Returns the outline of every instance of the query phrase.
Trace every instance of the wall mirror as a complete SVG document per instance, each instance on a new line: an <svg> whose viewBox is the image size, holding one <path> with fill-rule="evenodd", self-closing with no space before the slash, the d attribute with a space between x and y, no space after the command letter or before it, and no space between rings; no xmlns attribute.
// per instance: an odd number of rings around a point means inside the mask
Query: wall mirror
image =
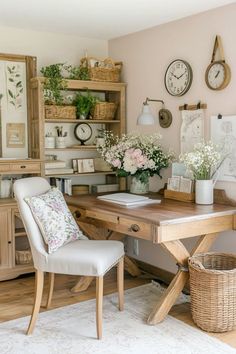
<svg viewBox="0 0 236 354"><path fill-rule="evenodd" d="M0 53L0 160L8 158L14 158L23 159L29 157L30 131L30 126L29 121L31 105L29 91L29 85L30 79L36 75L37 62L36 57L22 55L4 54Z"/></svg>

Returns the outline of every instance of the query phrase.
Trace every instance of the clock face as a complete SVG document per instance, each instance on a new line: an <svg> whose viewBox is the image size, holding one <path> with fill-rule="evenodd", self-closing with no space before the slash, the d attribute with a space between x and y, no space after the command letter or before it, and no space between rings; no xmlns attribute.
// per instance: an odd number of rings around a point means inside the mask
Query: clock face
<svg viewBox="0 0 236 354"><path fill-rule="evenodd" d="M79 123L75 126L74 133L76 138L81 142L83 146L84 142L90 139L92 135L92 130L89 124L85 123Z"/></svg>
<svg viewBox="0 0 236 354"><path fill-rule="evenodd" d="M171 95L176 96L181 96L186 93L189 89L191 85L193 76L191 67L186 61L178 59L178 60L173 61L168 67L165 74L165 85L167 90Z"/></svg>
<svg viewBox="0 0 236 354"><path fill-rule="evenodd" d="M207 69L206 72L205 78L207 85L210 89L216 90L220 90L226 87L228 84L230 80L230 70L227 64L219 61L220 62L215 62L210 64Z"/></svg>
<svg viewBox="0 0 236 354"><path fill-rule="evenodd" d="M224 66L223 66L219 63L215 63L217 64L212 65L208 72L208 82L212 88L216 88L215 89L220 87L224 81L225 77L225 71Z"/></svg>

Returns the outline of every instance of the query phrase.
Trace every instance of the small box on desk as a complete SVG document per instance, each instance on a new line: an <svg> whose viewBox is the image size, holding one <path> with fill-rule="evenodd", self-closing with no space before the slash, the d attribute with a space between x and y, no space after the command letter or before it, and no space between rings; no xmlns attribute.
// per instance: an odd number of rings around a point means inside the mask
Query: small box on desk
<svg viewBox="0 0 236 354"><path fill-rule="evenodd" d="M98 184L96 185L92 185L91 188L91 193L94 194L100 193L113 192L119 191L119 184Z"/></svg>
<svg viewBox="0 0 236 354"><path fill-rule="evenodd" d="M164 198L176 200L180 201L189 202L194 202L195 200L195 193L190 193L182 192L171 190L166 189L165 191L164 189Z"/></svg>

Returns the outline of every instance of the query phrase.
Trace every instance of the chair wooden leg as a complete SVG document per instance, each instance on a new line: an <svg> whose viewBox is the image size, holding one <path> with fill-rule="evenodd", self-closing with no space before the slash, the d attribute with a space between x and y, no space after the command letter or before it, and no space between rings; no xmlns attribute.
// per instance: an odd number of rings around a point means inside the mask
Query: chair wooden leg
<svg viewBox="0 0 236 354"><path fill-rule="evenodd" d="M31 317L29 326L27 330L27 335L32 334L40 308L42 297L44 281L44 272L37 270L36 269L35 280L35 297L33 309Z"/></svg>
<svg viewBox="0 0 236 354"><path fill-rule="evenodd" d="M124 258L122 257L118 263L117 268L117 282L118 292L119 306L119 310L122 311L123 311L124 307Z"/></svg>
<svg viewBox="0 0 236 354"><path fill-rule="evenodd" d="M103 295L103 276L98 276L100 277L96 277L96 318L97 334L97 338L100 339L102 338L102 319Z"/></svg>
<svg viewBox="0 0 236 354"><path fill-rule="evenodd" d="M54 284L55 274L53 273L49 273L49 283L48 296L46 306L47 310L50 307L53 293Z"/></svg>

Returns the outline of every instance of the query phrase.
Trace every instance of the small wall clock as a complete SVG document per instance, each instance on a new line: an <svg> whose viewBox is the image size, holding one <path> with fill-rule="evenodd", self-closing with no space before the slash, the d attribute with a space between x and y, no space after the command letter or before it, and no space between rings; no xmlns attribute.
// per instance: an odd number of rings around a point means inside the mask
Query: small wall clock
<svg viewBox="0 0 236 354"><path fill-rule="evenodd" d="M221 90L225 88L229 83L231 78L231 73L229 65L225 62L223 48L220 36L216 36L216 37L213 50L211 63L209 65L206 70L205 76L205 80L208 87L213 90ZM220 60L215 61L215 57L217 49L219 49L220 56Z"/></svg>
<svg viewBox="0 0 236 354"><path fill-rule="evenodd" d="M81 145L85 145L85 142L89 140L91 138L92 134L92 129L90 125L86 123L79 123L75 126L74 130L74 134L77 140L79 140L81 143Z"/></svg>
<svg viewBox="0 0 236 354"><path fill-rule="evenodd" d="M181 96L185 94L189 89L192 83L193 75L192 69L189 63L185 61L180 59L177 59L172 62L169 65L166 71L164 80L166 89L171 96Z"/></svg>

